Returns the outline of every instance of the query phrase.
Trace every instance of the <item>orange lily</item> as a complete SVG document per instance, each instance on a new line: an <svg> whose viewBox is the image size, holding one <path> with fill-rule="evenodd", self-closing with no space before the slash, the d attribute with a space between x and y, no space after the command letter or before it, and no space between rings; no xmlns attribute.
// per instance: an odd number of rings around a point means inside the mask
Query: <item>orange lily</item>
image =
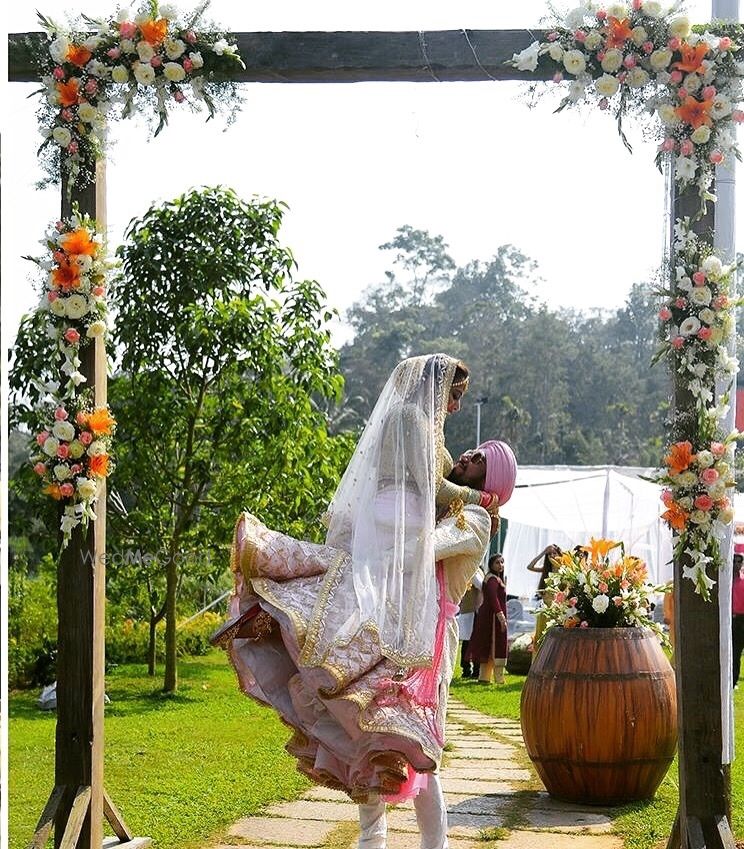
<svg viewBox="0 0 744 849"><path fill-rule="evenodd" d="M61 262L58 266L52 273L52 282L54 287L66 292L78 288L80 285L79 269L76 263L68 262Z"/></svg>
<svg viewBox="0 0 744 849"><path fill-rule="evenodd" d="M61 500L63 496L62 496L59 484L49 484L43 488L42 492L47 495L51 496L54 500Z"/></svg>
<svg viewBox="0 0 744 849"><path fill-rule="evenodd" d="M152 46L159 45L165 39L167 32L168 21L162 18L158 20L148 20L139 25L142 36L145 41Z"/></svg>
<svg viewBox="0 0 744 849"><path fill-rule="evenodd" d="M607 36L606 48L615 48L622 47L627 40L631 38L632 32L632 27L628 18L620 20L612 16L608 17L608 24L605 31Z"/></svg>
<svg viewBox="0 0 744 849"><path fill-rule="evenodd" d="M86 424L89 429L97 436L106 435L110 433L115 424L115 420L109 411L106 407L102 407L95 410L88 416Z"/></svg>
<svg viewBox="0 0 744 849"><path fill-rule="evenodd" d="M670 448L669 454L664 458L664 462L668 467L671 475L676 475L688 469L694 457L692 450L692 445L688 440L682 442L674 443Z"/></svg>
<svg viewBox="0 0 744 849"><path fill-rule="evenodd" d="M105 454L97 455L90 458L89 467L91 474L101 477L105 477L108 473L108 463L109 457Z"/></svg>
<svg viewBox="0 0 744 849"><path fill-rule="evenodd" d="M710 48L705 41L701 41L694 47L684 42L680 47L680 51L683 60L673 63L672 68L688 73L695 73L702 69L701 63Z"/></svg>
<svg viewBox="0 0 744 849"><path fill-rule="evenodd" d="M71 255L78 255L82 254L92 256L97 252L98 245L92 241L87 231L83 228L64 234L58 238L61 246L65 252Z"/></svg>
<svg viewBox="0 0 744 849"><path fill-rule="evenodd" d="M692 96L688 96L679 107L675 109L677 116L684 122L696 129L703 125L710 126L712 123L709 113L713 105L713 99L699 101Z"/></svg>
<svg viewBox="0 0 744 849"><path fill-rule="evenodd" d="M680 531L684 530L686 524L689 517L689 514L675 502L672 502L668 509L662 514L662 518L674 529Z"/></svg>
<svg viewBox="0 0 744 849"><path fill-rule="evenodd" d="M77 104L79 100L79 81L75 77L66 82L60 82L55 85L60 98L60 102L63 107L69 107Z"/></svg>
<svg viewBox="0 0 744 849"><path fill-rule="evenodd" d="M590 554L592 560L597 561L606 558L609 552L620 545L620 543L611 540L603 539L596 539L592 537L588 546L581 547Z"/></svg>
<svg viewBox="0 0 744 849"><path fill-rule="evenodd" d="M71 44L68 49L66 59L69 62L81 68L85 66L92 57L92 52L83 46Z"/></svg>

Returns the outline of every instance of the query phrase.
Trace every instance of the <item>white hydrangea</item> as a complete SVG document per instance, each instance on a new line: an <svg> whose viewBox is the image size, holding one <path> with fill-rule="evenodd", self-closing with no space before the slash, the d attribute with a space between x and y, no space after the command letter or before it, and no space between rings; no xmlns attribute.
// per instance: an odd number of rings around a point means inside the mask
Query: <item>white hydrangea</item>
<svg viewBox="0 0 744 849"><path fill-rule="evenodd" d="M666 103L659 106L657 110L658 115L663 124L667 126L674 126L679 123L680 120L675 108L672 104Z"/></svg>
<svg viewBox="0 0 744 849"><path fill-rule="evenodd" d="M662 16L662 4L656 0L647 0L643 4L643 11L649 18L656 19Z"/></svg>
<svg viewBox="0 0 744 849"><path fill-rule="evenodd" d="M701 88L702 82L699 76L694 73L690 73L684 78L683 85L688 92L693 93L697 91Z"/></svg>
<svg viewBox="0 0 744 849"><path fill-rule="evenodd" d="M602 36L595 30L593 30L588 33L584 43L586 48L591 51L597 50L602 43Z"/></svg>
<svg viewBox="0 0 744 849"><path fill-rule="evenodd" d="M701 267L704 273L710 278L715 279L721 276L723 272L723 265L720 259L716 255L711 254L703 260Z"/></svg>

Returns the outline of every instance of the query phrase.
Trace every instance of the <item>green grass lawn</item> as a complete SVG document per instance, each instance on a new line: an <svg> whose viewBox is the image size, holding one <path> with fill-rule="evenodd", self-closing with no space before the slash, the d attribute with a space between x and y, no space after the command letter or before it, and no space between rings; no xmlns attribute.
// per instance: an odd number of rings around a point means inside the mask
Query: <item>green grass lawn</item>
<svg viewBox="0 0 744 849"><path fill-rule="evenodd" d="M623 836L626 849L649 849L669 835L676 811L678 799L678 781L677 764L676 759L652 801L628 805L617 809L616 831ZM484 686L458 677L453 680L451 688L452 697L458 699L472 707L489 715L519 719L519 712L521 692L525 676L507 675L506 684L499 686ZM736 739L735 744L739 757L732 765L731 773L732 795L732 824L735 835L740 840L744 838L744 715L741 690L734 693Z"/></svg>
<svg viewBox="0 0 744 849"><path fill-rule="evenodd" d="M147 677L144 666L123 666L108 674L106 690L112 701L106 708L105 731L105 786L135 835L152 836L158 849L186 848L203 844L240 817L255 812L262 806L275 800L294 798L309 783L295 771L294 762L282 749L291 732L269 711L238 692L235 675L222 652L214 652L203 658L186 658L179 662L180 686L177 696L166 698L156 692L161 680ZM28 842L54 782L54 716L42 713L35 707L36 691L11 695L9 707L9 849L22 849Z"/></svg>

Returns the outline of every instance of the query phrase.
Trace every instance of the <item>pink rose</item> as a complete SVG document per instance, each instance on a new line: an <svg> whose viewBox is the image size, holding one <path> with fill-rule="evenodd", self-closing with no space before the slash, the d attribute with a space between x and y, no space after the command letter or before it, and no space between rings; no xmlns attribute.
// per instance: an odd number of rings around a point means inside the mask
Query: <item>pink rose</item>
<svg viewBox="0 0 744 849"><path fill-rule="evenodd" d="M626 71L622 71L616 75L618 80L621 84L625 82L627 78L627 73Z"/></svg>
<svg viewBox="0 0 744 849"><path fill-rule="evenodd" d="M56 408L54 415L56 421L66 421L69 416L68 412L62 407L60 406Z"/></svg>
<svg viewBox="0 0 744 849"><path fill-rule="evenodd" d="M598 61L602 62L605 58L606 54L604 51L601 50L597 52L597 57Z"/></svg>
<svg viewBox="0 0 744 849"><path fill-rule="evenodd" d="M726 36L720 38L719 43L719 51L724 52L729 50L732 43L730 38Z"/></svg>
<svg viewBox="0 0 744 849"><path fill-rule="evenodd" d="M715 97L717 93L715 86L710 85L702 88L702 97L706 100L711 99Z"/></svg>
<svg viewBox="0 0 744 849"><path fill-rule="evenodd" d="M607 110L609 107L609 102L607 98L606 97L602 97L598 103L600 110Z"/></svg>
<svg viewBox="0 0 744 849"><path fill-rule="evenodd" d="M64 332L64 336L65 340L69 343L75 345L80 341L80 335L78 331L74 328L70 328Z"/></svg>
<svg viewBox="0 0 744 849"><path fill-rule="evenodd" d="M597 11L596 16L597 20L602 21L604 21L607 17L607 13L605 10L601 9Z"/></svg>
<svg viewBox="0 0 744 849"><path fill-rule="evenodd" d="M87 446L91 443L93 438L91 433L88 431L83 431L78 438L80 442Z"/></svg>
<svg viewBox="0 0 744 849"><path fill-rule="evenodd" d="M194 44L197 39L195 32L190 30L183 34L184 40L190 44Z"/></svg>
<svg viewBox="0 0 744 849"><path fill-rule="evenodd" d="M673 499L673 495L670 489L664 489L661 494L661 499L665 506L669 507Z"/></svg>
<svg viewBox="0 0 744 849"><path fill-rule="evenodd" d="M583 619L580 623L580 628L588 628L589 626L588 622L584 620Z"/></svg>
<svg viewBox="0 0 744 849"><path fill-rule="evenodd" d="M76 423L81 426L85 424L87 418L87 414L81 410L76 413L75 419Z"/></svg>
<svg viewBox="0 0 744 849"><path fill-rule="evenodd" d="M185 101L185 96L181 90L176 90L173 95L174 99L177 103L181 103Z"/></svg>
<svg viewBox="0 0 744 849"><path fill-rule="evenodd" d="M601 582L597 585L601 593L606 593L608 590L608 586L605 582Z"/></svg>
<svg viewBox="0 0 744 849"><path fill-rule="evenodd" d="M681 40L677 37L672 37L668 42L668 46L671 50L675 51L680 49L681 45ZM681 79L681 74L680 77Z"/></svg>
<svg viewBox="0 0 744 849"><path fill-rule="evenodd" d="M719 295L713 300L712 305L715 310L720 310L726 308L728 305L728 297L725 295Z"/></svg>
<svg viewBox="0 0 744 849"><path fill-rule="evenodd" d="M577 42L582 43L586 40L587 35L585 31L579 29L574 33L574 37Z"/></svg>
<svg viewBox="0 0 744 849"><path fill-rule="evenodd" d="M66 149L72 155L78 154L79 146L77 140L72 140Z"/></svg>
<svg viewBox="0 0 744 849"><path fill-rule="evenodd" d="M47 297L50 302L56 301L59 296L57 292L55 291L50 291L47 293Z"/></svg>
<svg viewBox="0 0 744 849"><path fill-rule="evenodd" d="M688 97L688 93L686 89L682 87L678 89L678 96L680 100L684 100Z"/></svg>
<svg viewBox="0 0 744 849"><path fill-rule="evenodd" d="M744 122L744 110L734 110L732 114L733 120L738 123Z"/></svg>
<svg viewBox="0 0 744 849"><path fill-rule="evenodd" d="M60 116L64 121L69 122L73 121L74 115L71 109L66 108L60 111Z"/></svg>
<svg viewBox="0 0 744 849"><path fill-rule="evenodd" d="M703 494L696 497L694 501L694 505L697 509L702 510L707 512L711 509L713 505L713 501L711 497L707 494Z"/></svg>
<svg viewBox="0 0 744 849"><path fill-rule="evenodd" d="M621 596L615 596L614 598L613 596L613 601L616 607L621 607L623 603L623 600Z"/></svg>
<svg viewBox="0 0 744 849"><path fill-rule="evenodd" d="M680 309L684 309L687 305L687 300L683 297L678 297L675 301L675 306Z"/></svg>
<svg viewBox="0 0 744 849"><path fill-rule="evenodd" d="M628 69L632 69L637 65L637 61L635 56L631 54L626 55L623 61L623 65Z"/></svg>
<svg viewBox="0 0 744 849"><path fill-rule="evenodd" d="M712 330L709 326L704 326L698 331L697 335L702 341L707 341L711 338L712 334Z"/></svg>
<svg viewBox="0 0 744 849"><path fill-rule="evenodd" d="M553 82L558 83L562 82L563 78L563 73L559 71L554 74L552 78Z"/></svg>
<svg viewBox="0 0 744 849"><path fill-rule="evenodd" d="M623 579L620 584L621 589L626 590L629 588L630 584L628 580L627 579Z"/></svg>
<svg viewBox="0 0 744 849"><path fill-rule="evenodd" d="M66 442L59 445L56 453L58 458L65 459L69 456L69 446Z"/></svg>
<svg viewBox="0 0 744 849"><path fill-rule="evenodd" d="M576 606L578 602L578 601L577 597L573 597L569 599L569 604L572 606Z"/></svg>
<svg viewBox="0 0 744 849"><path fill-rule="evenodd" d="M132 39L137 31L137 25L129 21L125 21L120 24L119 29L120 34L122 39Z"/></svg>
<svg viewBox="0 0 744 849"><path fill-rule="evenodd" d="M722 456L725 452L725 444L716 441L711 443L710 447L711 453L718 457Z"/></svg>
<svg viewBox="0 0 744 849"><path fill-rule="evenodd" d="M642 5L642 0L633 0L632 5L633 9L636 10L640 10Z"/></svg>
<svg viewBox="0 0 744 849"><path fill-rule="evenodd" d="M719 473L713 468L706 468L701 472L700 477L703 483L709 486L713 484L717 481L719 477Z"/></svg>
<svg viewBox="0 0 744 849"><path fill-rule="evenodd" d="M654 45L652 41L647 41L643 43L642 48L645 53L648 54L652 53L654 49Z"/></svg>
<svg viewBox="0 0 744 849"><path fill-rule="evenodd" d="M53 78L58 81L61 81L65 79L65 73L63 67L58 66L53 69L52 74Z"/></svg>
<svg viewBox="0 0 744 849"><path fill-rule="evenodd" d="M33 469L36 474L42 477L46 472L46 465L42 462L38 462L34 465Z"/></svg>
<svg viewBox="0 0 744 849"><path fill-rule="evenodd" d="M697 286L703 286L706 281L706 274L701 270L695 271L692 276L692 279L696 287Z"/></svg>
<svg viewBox="0 0 744 849"><path fill-rule="evenodd" d="M98 90L98 84L95 79L91 78L86 83L84 87L85 92L90 95L95 95Z"/></svg>
<svg viewBox="0 0 744 849"><path fill-rule="evenodd" d="M91 289L93 295L99 297L103 295L104 293L104 288L101 286L97 286L92 288L92 291Z"/></svg>
<svg viewBox="0 0 744 849"><path fill-rule="evenodd" d="M156 69L162 65L162 57L158 55L154 55L151 59L149 64Z"/></svg>
<svg viewBox="0 0 744 849"><path fill-rule="evenodd" d="M709 154L709 159L712 164L719 165L724 161L725 157L722 151L716 149Z"/></svg>
<svg viewBox="0 0 744 849"><path fill-rule="evenodd" d="M676 336L669 341L671 345L676 351L682 348L684 344L684 338L681 336Z"/></svg>
<svg viewBox="0 0 744 849"><path fill-rule="evenodd" d="M106 55L111 59L114 60L118 59L121 55L121 51L119 47L113 47L106 51Z"/></svg>
<svg viewBox="0 0 744 849"><path fill-rule="evenodd" d="M672 83L677 84L681 82L683 77L682 73L677 70L673 70L670 75L670 79Z"/></svg>
<svg viewBox="0 0 744 849"><path fill-rule="evenodd" d="M667 321L672 318L672 314L670 309L666 306L660 309L658 314L660 319L663 321Z"/></svg>
<svg viewBox="0 0 744 849"><path fill-rule="evenodd" d="M64 497L71 497L74 493L74 486L69 482L64 482L60 487L60 494Z"/></svg>
<svg viewBox="0 0 744 849"><path fill-rule="evenodd" d="M193 69L193 63L191 59L185 58L182 63L185 72L190 73Z"/></svg>
<svg viewBox="0 0 744 849"><path fill-rule="evenodd" d="M554 31L547 34L547 39L552 42L553 41L557 40L559 36L557 32Z"/></svg>
<svg viewBox="0 0 744 849"><path fill-rule="evenodd" d="M70 469L73 474L78 474L82 472L83 468L82 464L78 463L71 465Z"/></svg>
<svg viewBox="0 0 744 849"><path fill-rule="evenodd" d="M565 600L565 593L560 591L555 594L555 601L560 604L564 602Z"/></svg>

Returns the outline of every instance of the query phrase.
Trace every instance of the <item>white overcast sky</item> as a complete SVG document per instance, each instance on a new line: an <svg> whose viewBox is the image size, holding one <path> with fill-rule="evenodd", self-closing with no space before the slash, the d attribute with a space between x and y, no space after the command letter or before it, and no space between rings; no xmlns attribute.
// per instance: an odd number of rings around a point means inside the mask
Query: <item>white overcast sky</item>
<svg viewBox="0 0 744 849"><path fill-rule="evenodd" d="M174 110L169 127L154 141L139 121L117 123L108 168L108 224L110 244L116 247L130 218L141 215L154 200L169 199L195 185L229 184L245 197L257 194L285 200L290 206L281 237L298 259L300 275L321 280L331 305L344 310L390 266L390 257L377 249L402 223L443 235L457 264L490 257L502 243L511 243L538 261L542 280L530 290L550 305L611 308L620 305L632 283L649 278L658 265L662 242L663 186L653 163L654 148L633 131L634 155L626 153L608 114L552 113L548 101L531 110L524 105L523 83L246 84L246 104L238 121L224 133L222 124ZM230 30L405 30L521 28L536 27L547 10L542 0L380 0L365 4L345 0L273 0L269 3L213 1L210 15ZM35 152L39 142L31 84L2 84L3 266L2 321L5 344L11 343L21 315L37 302L23 254L36 254L45 226L58 215L58 190L35 191L39 172ZM8 33L36 29L34 3L6 3L3 16ZM39 0L39 10L58 20L79 7L57 0ZM95 16L111 13L116 3L80 0L79 10ZM710 18L710 2L688 3L693 20Z"/></svg>

